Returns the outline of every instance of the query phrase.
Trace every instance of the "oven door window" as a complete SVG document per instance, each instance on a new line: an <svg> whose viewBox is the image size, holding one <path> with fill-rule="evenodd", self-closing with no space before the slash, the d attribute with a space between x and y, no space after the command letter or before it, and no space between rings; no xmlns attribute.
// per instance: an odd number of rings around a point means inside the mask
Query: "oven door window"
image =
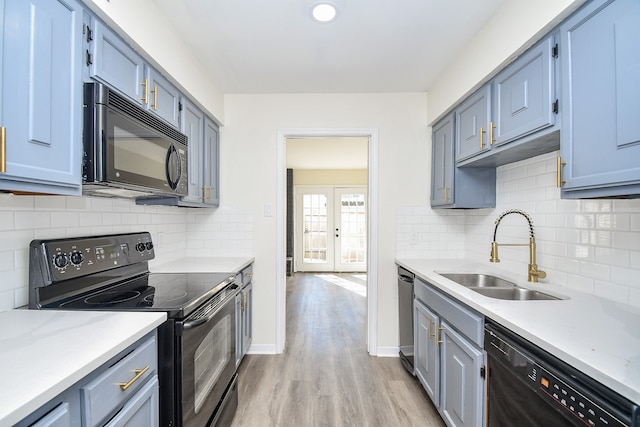
<svg viewBox="0 0 640 427"><path fill-rule="evenodd" d="M172 145L169 139L145 126L112 110L107 109L108 123L106 139L108 157L106 161L107 177L109 181L120 182L154 188L171 192L167 177L167 161Z"/></svg>
<svg viewBox="0 0 640 427"><path fill-rule="evenodd" d="M180 374L182 379L177 383L182 384L178 401L182 415L182 426L203 426L207 425L235 372L236 334L235 311L235 296L230 296L221 309L209 320L204 323L183 330L179 352L182 356ZM187 319L185 324L191 320Z"/></svg>
<svg viewBox="0 0 640 427"><path fill-rule="evenodd" d="M230 360L231 334L230 316L224 316L205 337L195 351L193 363L194 371L195 413L199 413L200 409L223 372Z"/></svg>

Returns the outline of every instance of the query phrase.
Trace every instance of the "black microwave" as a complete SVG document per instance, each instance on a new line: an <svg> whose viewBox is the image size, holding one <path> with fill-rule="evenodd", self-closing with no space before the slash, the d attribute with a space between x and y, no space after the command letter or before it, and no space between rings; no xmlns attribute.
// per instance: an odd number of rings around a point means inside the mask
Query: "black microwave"
<svg viewBox="0 0 640 427"><path fill-rule="evenodd" d="M83 160L83 194L95 196L120 197L183 196L188 194L188 137L162 120L102 83L84 83Z"/></svg>

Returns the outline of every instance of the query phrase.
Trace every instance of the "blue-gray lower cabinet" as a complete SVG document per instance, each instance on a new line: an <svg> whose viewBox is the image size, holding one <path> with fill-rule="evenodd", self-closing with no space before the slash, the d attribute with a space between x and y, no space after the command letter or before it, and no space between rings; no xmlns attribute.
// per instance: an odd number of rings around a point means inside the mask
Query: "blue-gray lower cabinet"
<svg viewBox="0 0 640 427"><path fill-rule="evenodd" d="M435 329L440 322L439 317L418 300L414 300L414 361L416 376L431 399L437 408L440 403L440 361L436 339Z"/></svg>
<svg viewBox="0 0 640 427"><path fill-rule="evenodd" d="M495 207L496 199L496 171L494 167L482 168L468 167L462 168L456 167L454 152L454 124L455 118L453 113L442 119L433 126L432 147L431 206L435 208L474 208Z"/></svg>
<svg viewBox="0 0 640 427"><path fill-rule="evenodd" d="M155 332L152 332L67 389L59 395L18 423L15 427L69 427L73 426L94 427L157 427L159 423L159 386L157 372L157 341ZM122 391L123 384L129 385Z"/></svg>
<svg viewBox="0 0 640 427"><path fill-rule="evenodd" d="M563 102L561 155L565 164L561 169L564 182L561 193L563 198L584 198L618 196L640 197L640 51L640 3L636 0L595 0L590 2L561 24L561 53Z"/></svg>
<svg viewBox="0 0 640 427"><path fill-rule="evenodd" d="M472 344L460 334L455 331L447 322L443 321L440 326L441 375L445 380L441 382L440 399L440 411L444 420L449 426L464 427L483 426L484 386L484 381L481 374L484 363L483 351Z"/></svg>
<svg viewBox="0 0 640 427"><path fill-rule="evenodd" d="M6 133L6 172L0 172L0 190L72 195L81 195L82 125L82 30L84 9L80 3L74 0L7 0L2 2L2 21L3 34L1 71L2 85L0 125Z"/></svg>
<svg viewBox="0 0 640 427"><path fill-rule="evenodd" d="M420 278L416 278L414 282L414 364L416 375L445 422L450 427L482 427L484 423L485 387L484 369L485 363L484 349L482 349L484 320L483 316L438 290Z"/></svg>

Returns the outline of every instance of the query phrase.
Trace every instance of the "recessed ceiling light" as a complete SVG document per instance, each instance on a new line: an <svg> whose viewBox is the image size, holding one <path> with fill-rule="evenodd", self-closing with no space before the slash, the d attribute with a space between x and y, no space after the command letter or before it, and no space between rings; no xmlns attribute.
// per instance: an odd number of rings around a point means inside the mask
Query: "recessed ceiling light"
<svg viewBox="0 0 640 427"><path fill-rule="evenodd" d="M319 22L329 22L335 19L337 13L336 8L333 4L327 3L320 3L315 5L312 10L312 14L313 18Z"/></svg>

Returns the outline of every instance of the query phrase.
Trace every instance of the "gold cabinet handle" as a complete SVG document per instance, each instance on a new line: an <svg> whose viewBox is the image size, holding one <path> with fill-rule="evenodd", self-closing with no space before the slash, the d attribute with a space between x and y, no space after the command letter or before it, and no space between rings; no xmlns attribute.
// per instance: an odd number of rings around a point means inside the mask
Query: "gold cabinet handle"
<svg viewBox="0 0 640 427"><path fill-rule="evenodd" d="M435 337L436 334L432 332L432 325L433 323L435 327L435 322L434 322L430 319L428 319L428 332L429 338L431 338Z"/></svg>
<svg viewBox="0 0 640 427"><path fill-rule="evenodd" d="M154 96L153 108L156 112L158 108L158 87L156 86L152 89L151 93L152 92Z"/></svg>
<svg viewBox="0 0 640 427"><path fill-rule="evenodd" d="M485 146L483 139L483 137L486 132L483 127L480 127L479 133L480 135L480 149L484 148Z"/></svg>
<svg viewBox="0 0 640 427"><path fill-rule="evenodd" d="M123 392L125 391L139 379L151 368L148 364L146 367L142 369L138 369L134 370L135 374L136 374L129 382L125 383L118 383L118 384Z"/></svg>
<svg viewBox="0 0 640 427"><path fill-rule="evenodd" d="M0 173L6 173L6 127L0 127Z"/></svg>
<svg viewBox="0 0 640 427"><path fill-rule="evenodd" d="M562 160L560 156L558 156L557 159L557 188L561 188L562 184L566 183L566 181L562 179L562 167L566 165L567 164L566 162L562 162Z"/></svg>
<svg viewBox="0 0 640 427"><path fill-rule="evenodd" d="M447 186L446 185L444 189L445 193L445 202L449 202L449 187Z"/></svg>
<svg viewBox="0 0 640 427"><path fill-rule="evenodd" d="M143 83L140 85L144 87L143 93L143 97L141 99L144 104L147 104L149 100L149 83L148 79L145 79L144 83Z"/></svg>
<svg viewBox="0 0 640 427"><path fill-rule="evenodd" d="M443 327L437 327L436 330L436 344L439 345L443 343L443 342L441 339L441 331L445 330L445 328Z"/></svg>
<svg viewBox="0 0 640 427"><path fill-rule="evenodd" d="M493 144L496 140L494 137L494 129L497 127L492 123L494 122L490 122L489 133L489 135L490 145L494 145Z"/></svg>

